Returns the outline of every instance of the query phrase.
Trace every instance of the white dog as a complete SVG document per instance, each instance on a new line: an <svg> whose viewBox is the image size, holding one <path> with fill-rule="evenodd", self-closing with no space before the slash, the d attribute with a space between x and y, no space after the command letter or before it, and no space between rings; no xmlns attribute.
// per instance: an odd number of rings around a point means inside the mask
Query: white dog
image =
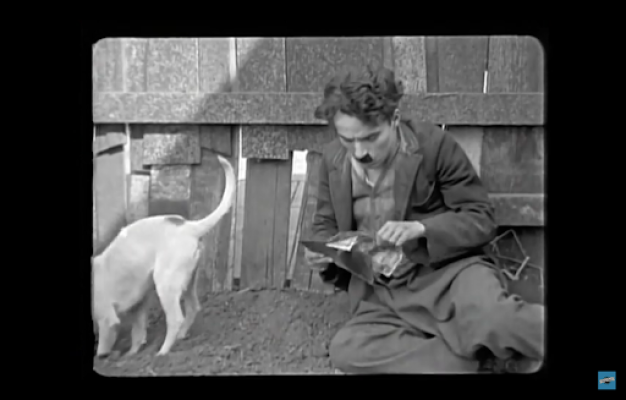
<svg viewBox="0 0 626 400"><path fill-rule="evenodd" d="M152 289L155 288L166 317L167 333L158 355L167 354L177 339L185 338L200 308L196 290L197 275L201 238L214 228L232 205L236 186L236 177L231 164L218 154L219 161L227 177L224 194L217 208L205 218L197 221L189 221L178 215L153 216L136 221L124 228L105 250L92 260L93 278L93 315L98 327L98 340L97 357L108 356L116 340L121 317L132 317L132 346L127 355L135 354L146 341L147 317ZM184 301L185 315L181 312L180 299Z"/></svg>

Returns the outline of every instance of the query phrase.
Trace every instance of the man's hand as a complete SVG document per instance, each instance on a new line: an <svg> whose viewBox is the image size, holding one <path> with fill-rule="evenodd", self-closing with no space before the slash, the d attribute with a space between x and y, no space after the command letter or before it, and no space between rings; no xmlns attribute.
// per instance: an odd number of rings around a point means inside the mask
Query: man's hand
<svg viewBox="0 0 626 400"><path fill-rule="evenodd" d="M309 268L321 269L325 269L329 263L333 262L332 258L325 256L320 253L314 252L305 247L304 246L305 255L304 253L305 258L305 262Z"/></svg>
<svg viewBox="0 0 626 400"><path fill-rule="evenodd" d="M399 247L409 240L416 239L423 236L425 231L424 225L417 221L389 221L377 232L377 239L380 241L386 241Z"/></svg>

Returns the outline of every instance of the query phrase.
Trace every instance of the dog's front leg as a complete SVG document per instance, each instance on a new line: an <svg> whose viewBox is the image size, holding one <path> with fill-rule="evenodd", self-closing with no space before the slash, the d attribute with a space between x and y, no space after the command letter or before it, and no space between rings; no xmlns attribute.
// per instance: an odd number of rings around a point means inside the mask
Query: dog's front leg
<svg viewBox="0 0 626 400"><path fill-rule="evenodd" d="M116 341L117 337L117 331L119 324L119 320L115 321L110 321L107 317L98 322L99 336L97 353L97 357L103 358L110 355L112 349Z"/></svg>

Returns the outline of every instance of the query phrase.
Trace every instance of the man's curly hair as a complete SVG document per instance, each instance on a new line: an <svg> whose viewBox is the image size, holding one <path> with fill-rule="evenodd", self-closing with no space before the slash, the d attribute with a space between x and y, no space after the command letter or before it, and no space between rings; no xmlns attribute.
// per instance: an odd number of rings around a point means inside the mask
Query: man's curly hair
<svg viewBox="0 0 626 400"><path fill-rule="evenodd" d="M324 119L331 122L338 111L357 118L365 124L371 126L386 122L390 122L404 92L402 82L395 80L395 75L393 71L383 67L376 69L370 65L363 71L352 70L343 72L331 80L324 89L324 100L316 109L314 114L315 118Z"/></svg>

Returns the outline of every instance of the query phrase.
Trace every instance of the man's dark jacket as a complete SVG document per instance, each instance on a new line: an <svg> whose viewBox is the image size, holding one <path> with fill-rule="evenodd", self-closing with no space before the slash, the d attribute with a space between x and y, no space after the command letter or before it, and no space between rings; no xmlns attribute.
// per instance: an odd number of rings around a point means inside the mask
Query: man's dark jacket
<svg viewBox="0 0 626 400"><path fill-rule="evenodd" d="M395 208L394 221L417 220L425 226L425 237L405 243L403 249L419 270L422 266L437 269L460 259L484 254L483 247L496 236L496 227L494 208L482 183L465 152L451 135L432 124L403 119L401 124L402 148L397 157L394 188ZM355 230L352 208L352 194L351 169L346 150L336 138L325 147L320 167L317 206L312 229L313 240L324 240L340 231ZM331 283L346 291L351 274L331 263L320 275L323 281Z"/></svg>

